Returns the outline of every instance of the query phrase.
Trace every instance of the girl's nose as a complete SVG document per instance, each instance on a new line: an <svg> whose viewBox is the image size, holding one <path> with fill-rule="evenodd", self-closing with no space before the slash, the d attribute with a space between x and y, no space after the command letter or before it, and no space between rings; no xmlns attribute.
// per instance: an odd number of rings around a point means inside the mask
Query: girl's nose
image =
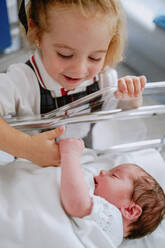
<svg viewBox="0 0 165 248"><path fill-rule="evenodd" d="M84 59L80 59L76 61L74 62L76 63L72 64L72 66L71 71L74 77L75 74L75 77L83 77L88 75L88 65L86 60Z"/></svg>

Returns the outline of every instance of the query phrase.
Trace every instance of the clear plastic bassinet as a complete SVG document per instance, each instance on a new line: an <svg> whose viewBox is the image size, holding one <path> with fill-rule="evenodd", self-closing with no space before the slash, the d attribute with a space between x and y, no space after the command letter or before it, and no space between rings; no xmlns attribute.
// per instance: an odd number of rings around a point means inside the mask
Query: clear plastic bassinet
<svg viewBox="0 0 165 248"><path fill-rule="evenodd" d="M12 126L23 131L28 132L35 130L43 131L55 128L64 124L68 130L65 137L72 137L85 138L86 146L90 148L103 150L110 149L122 151L129 149L135 149L147 147L162 147L164 144L165 124L165 82L157 82L153 83L148 83L143 93L143 105L138 108L130 108L130 101L125 100L125 111L117 107L118 102L113 95L115 88L105 88L71 103L57 109L48 113L36 116L16 117L9 116L3 118ZM87 129L87 125L91 127Z"/></svg>

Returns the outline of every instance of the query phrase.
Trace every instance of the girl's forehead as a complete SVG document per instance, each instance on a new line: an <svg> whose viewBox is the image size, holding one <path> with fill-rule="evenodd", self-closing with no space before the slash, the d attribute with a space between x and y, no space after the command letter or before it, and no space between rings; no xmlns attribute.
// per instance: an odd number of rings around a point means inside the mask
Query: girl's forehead
<svg viewBox="0 0 165 248"><path fill-rule="evenodd" d="M64 40L71 42L70 46L73 44L78 42L81 45L82 41L86 43L84 39L89 42L92 40L95 51L95 45L98 46L98 42L101 48L105 46L106 47L107 47L113 34L112 30L107 23L104 16L96 17L88 17L81 15L77 12L75 8L68 10L67 12L67 9L60 9L59 12L56 9L55 11L51 10L49 15L48 16L48 29L47 31L51 33L51 35L56 41L60 42ZM74 37L74 40L71 38Z"/></svg>
<svg viewBox="0 0 165 248"><path fill-rule="evenodd" d="M118 15L119 9L120 9L118 4L116 1L112 0L76 0L78 1L70 0L65 1L57 0L48 0L47 2L46 0L45 6L47 6L47 9L52 9L53 6L54 8L55 6L56 10L65 9L67 10L75 8L78 12L80 12L84 15L92 14L96 15L97 13L108 14L112 13L116 15Z"/></svg>
<svg viewBox="0 0 165 248"><path fill-rule="evenodd" d="M102 35L110 37L113 36L116 24L116 20L114 18L110 18L109 16L101 14L95 15L90 15L86 16L77 11L77 7L71 7L69 8L52 8L47 16L47 24L48 30L46 31L55 31L55 32L60 29L62 33L62 31L67 28L68 31L72 31L77 32L77 35L80 35L80 32L86 31L84 33L84 35L89 28L89 32L90 30L91 29L96 29L96 31Z"/></svg>
<svg viewBox="0 0 165 248"><path fill-rule="evenodd" d="M69 4L65 6L61 5L50 6L47 10L47 17L49 21L50 17L52 20L53 16L55 18L60 16L62 18L70 17L70 19L73 15L76 18L84 17L84 21L86 17L86 21L87 20L93 19L103 21L106 25L106 23L112 25L115 21L116 23L116 17L112 11L111 11L107 13L100 10L102 9L90 8L91 9L84 8L81 6ZM67 26L67 23L66 24Z"/></svg>

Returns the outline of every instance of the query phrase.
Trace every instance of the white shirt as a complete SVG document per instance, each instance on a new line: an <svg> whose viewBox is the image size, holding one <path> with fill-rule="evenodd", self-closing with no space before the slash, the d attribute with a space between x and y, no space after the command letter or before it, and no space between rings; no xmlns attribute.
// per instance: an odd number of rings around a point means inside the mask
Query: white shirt
<svg viewBox="0 0 165 248"><path fill-rule="evenodd" d="M61 85L49 75L45 69L38 51L36 50L34 54L30 59L34 66L34 60L36 65L35 69L38 79L33 70L27 65L23 63L14 64L10 66L6 73L0 73L0 116L11 114L13 114L18 116L25 115L23 116L30 115L40 114L40 91L38 81L39 80L42 87L44 87L49 90L50 90L53 97L57 97L61 95ZM109 68L107 68L104 73L99 76L99 84L100 88L111 86L114 87L117 83L116 71ZM93 79L84 82L74 90L69 92L68 94L76 93L82 91L89 85L93 83Z"/></svg>
<svg viewBox="0 0 165 248"><path fill-rule="evenodd" d="M109 202L102 198L93 194L94 192L94 183L92 174L96 173L96 169L85 168L85 177L89 187L89 191L91 196L93 200L93 207L91 212L88 216L81 218L73 218L73 225L75 232L79 238L86 248L97 248L104 247L113 248L117 247L122 243L123 239L123 225L122 216L120 212L117 207L109 203Z"/></svg>

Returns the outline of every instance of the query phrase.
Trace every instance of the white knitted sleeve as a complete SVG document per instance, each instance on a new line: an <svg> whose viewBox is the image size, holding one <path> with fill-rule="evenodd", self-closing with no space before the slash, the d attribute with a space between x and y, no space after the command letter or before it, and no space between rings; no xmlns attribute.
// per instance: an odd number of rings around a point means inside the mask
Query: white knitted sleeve
<svg viewBox="0 0 165 248"><path fill-rule="evenodd" d="M112 247L112 248L116 247L121 244L121 243L123 239L123 227L121 214L119 210L114 206L102 198L97 196L93 196L93 208L91 214L85 217L81 218L73 218L74 224L74 229L76 233L81 240L85 247Z"/></svg>

